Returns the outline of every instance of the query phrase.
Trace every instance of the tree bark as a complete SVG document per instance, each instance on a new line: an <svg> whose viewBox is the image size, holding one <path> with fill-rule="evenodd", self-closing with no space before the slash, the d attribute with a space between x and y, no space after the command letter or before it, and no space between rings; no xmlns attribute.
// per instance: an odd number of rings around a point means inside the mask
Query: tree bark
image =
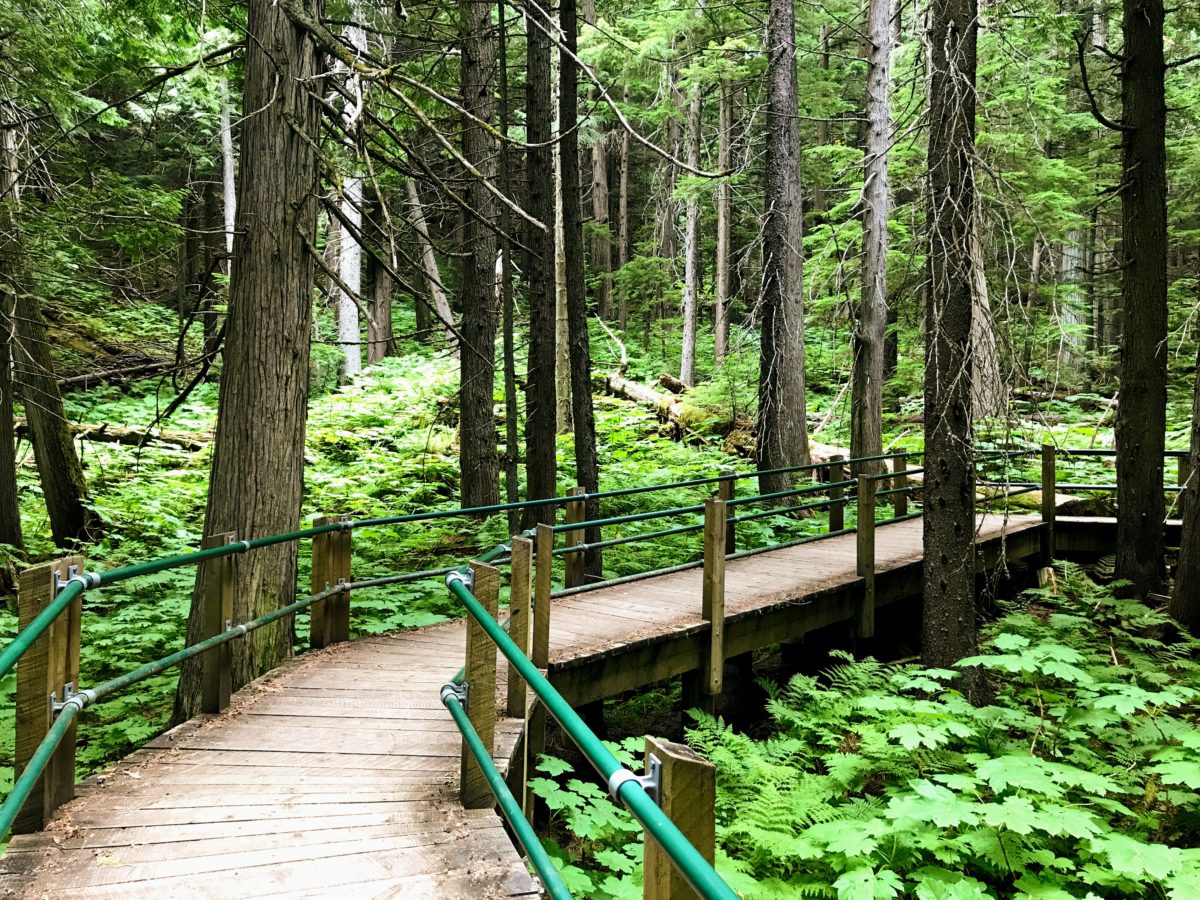
<svg viewBox="0 0 1200 900"><path fill-rule="evenodd" d="M674 261L678 251L676 228L678 213L678 204L674 197L678 172L674 163L665 160L662 166L662 179L657 199L657 214L656 231L657 245L656 256ZM682 97L678 91L673 63L667 62L664 67L664 88L670 105L677 110L682 104ZM678 120L673 114L667 118L667 149L677 159L680 148L680 129Z"/></svg>
<svg viewBox="0 0 1200 900"><path fill-rule="evenodd" d="M556 319L555 236L557 231L554 188L556 182L553 153L548 145L552 135L551 44L545 29L552 27L548 11L538 0L527 0L526 117L527 139L533 145L527 152L529 213L547 226L544 231L528 225L525 230L525 244L528 249L525 264L530 321L527 372L525 440L527 499L542 499L557 494L556 444L557 427L556 352ZM552 508L545 507L527 512L527 528L538 522L552 523L556 514Z"/></svg>
<svg viewBox="0 0 1200 900"><path fill-rule="evenodd" d="M461 497L463 507L490 505L499 502L499 463L493 402L495 375L495 345L497 326L497 242L493 228L497 221L495 199L478 178L467 178L464 198L471 213L465 217L463 228L464 250L461 279L462 322L460 330L465 344L461 351L460 424ZM492 4L487 0L460 0L462 49L461 74L463 109L481 122L491 124L495 116L494 83L496 68L496 46L491 19ZM498 174L495 142L489 130L464 115L461 126L463 155L486 180L494 180Z"/></svg>
<svg viewBox="0 0 1200 900"><path fill-rule="evenodd" d="M925 415L925 473L922 660L926 665L944 668L973 653L977 646L974 588L975 493L972 430L972 322L976 281L971 260L975 220L974 145L977 0L932 0L926 37L929 99L928 198L929 243L927 249ZM977 694L982 681L977 675L963 674L968 696Z"/></svg>
<svg viewBox="0 0 1200 900"><path fill-rule="evenodd" d="M220 124L220 134L222 157L222 179L223 213L226 262L224 269L226 275L230 275L229 266L232 259L236 216L236 191L235 158L230 117L231 113L228 92L228 80L222 79L220 83L221 99Z"/></svg>
<svg viewBox="0 0 1200 900"><path fill-rule="evenodd" d="M570 433L572 429L572 395L568 316L568 296L564 226L563 161L560 137L564 127L561 120L560 85L560 65L556 64L554 68L552 101L556 108L554 129L555 141L553 149L555 225L554 242L555 327L555 360L557 409L555 413L558 433Z"/></svg>
<svg viewBox="0 0 1200 900"><path fill-rule="evenodd" d="M756 452L756 462L761 471L806 464L810 457L807 432L804 361L804 313L802 271L802 218L798 136L796 126L795 24L793 0L770 0L767 36L769 42L766 156L766 214L763 232L763 269L760 314L762 326ZM760 475L759 486L763 493L789 489L794 481L789 474Z"/></svg>
<svg viewBox="0 0 1200 900"><path fill-rule="evenodd" d="M1164 14L1163 0L1125 0L1123 18L1122 108L1123 112L1121 209L1122 227L1122 322L1119 373L1121 403L1116 418L1118 534L1116 578L1129 581L1132 594L1141 597L1160 588L1163 579L1165 502L1162 488L1167 382L1167 225L1166 200Z"/></svg>
<svg viewBox="0 0 1200 900"><path fill-rule="evenodd" d="M682 333L680 379L685 385L692 386L695 380L696 337L701 270L700 247L700 203L698 194L694 190L689 193L685 204L684 271L684 285L682 303L683 328ZM694 169L699 168L701 133L701 97L698 83L692 83L689 94L686 140L686 162ZM703 15L703 0L698 0L697 15Z"/></svg>
<svg viewBox="0 0 1200 900"><path fill-rule="evenodd" d="M972 282L971 346L970 351L972 362L972 415L978 419L1000 417L1007 411L1007 387L1001 372L995 322L991 309L983 252L980 205L975 195L969 249L969 259Z"/></svg>
<svg viewBox="0 0 1200 900"><path fill-rule="evenodd" d="M728 351L730 292L730 278L732 263L732 188L728 178L722 178L716 185L716 250L714 316L714 364L721 365ZM722 77L719 90L718 155L717 167L720 172L730 171L732 162L732 89L728 77Z"/></svg>
<svg viewBox="0 0 1200 900"><path fill-rule="evenodd" d="M497 269L499 301L502 313L503 376L505 411L505 440L504 463L505 499L507 503L517 503L520 498L519 472L520 450L518 435L518 405L515 360L515 299L513 293L510 232L512 215L505 205L500 211L500 233ZM499 188L506 197L513 197L511 169L513 162L507 140L509 134L510 102L508 71L508 41L506 0L496 0L498 29L499 129L505 140L499 148ZM515 508L508 512L509 533L515 533L520 529L521 512Z"/></svg>
<svg viewBox="0 0 1200 900"><path fill-rule="evenodd" d="M392 303L395 284L391 274L384 265L380 265L374 254L368 254L366 262L366 294L368 305L368 330L367 359L370 364L377 363L396 353L395 336L392 321ZM375 235L382 252L386 247L389 264L394 269L397 264L393 246L394 234L390 221L385 217L383 201L371 188L367 203L367 215L369 232Z"/></svg>
<svg viewBox="0 0 1200 900"><path fill-rule="evenodd" d="M0 543L19 548L24 547L17 488L14 419L14 390L13 356L16 345L14 316L21 260L17 207L19 196L19 161L16 129L9 127L16 115L8 103L0 102Z"/></svg>
<svg viewBox="0 0 1200 900"><path fill-rule="evenodd" d="M1200 479L1200 350L1198 353L1193 400L1190 446L1187 462L1187 478L1181 498L1181 542L1178 561L1168 613L1195 636L1200 634L1200 490L1196 487Z"/></svg>
<svg viewBox="0 0 1200 900"><path fill-rule="evenodd" d="M351 227L343 229L338 264L338 274L345 288L339 288L337 313L338 337L343 353L341 378L348 381L362 370L361 333L359 305L361 296L362 248L356 236L362 234L363 176L359 168L358 149L354 140L347 136L347 150L352 158L352 170L343 177L342 185L341 212ZM344 79L345 95L342 108L342 127L348 135L356 134L363 109L364 84L357 73L346 71ZM358 56L366 51L366 32L362 25L355 22L344 27L344 39ZM360 12L356 2L351 2L349 8L352 18L359 18Z"/></svg>
<svg viewBox="0 0 1200 900"><path fill-rule="evenodd" d="M823 72L827 73L829 69L829 44L831 28L827 23L823 23L820 27L818 39L818 66ZM817 118L815 125L816 132L815 140L816 146L827 146L830 142L830 121L825 118ZM812 198L813 212L824 214L828 208L827 194L823 186L819 184L814 186ZM876 0L867 0L873 10ZM873 19L869 23L869 29L873 27Z"/></svg>
<svg viewBox="0 0 1200 900"><path fill-rule="evenodd" d="M206 536L232 531L242 540L296 529L302 503L314 263L307 247L314 242L318 199L317 146L321 109L312 92L320 90L317 49L304 28L294 23L274 0L253 0L248 6L243 109L256 111L242 125L242 188L237 217L224 367L220 384L219 409L204 531ZM297 545L288 543L242 555L236 569L234 620L241 623L294 601ZM234 689L276 666L291 653L292 622L283 619L232 643ZM197 660L182 667L174 714L177 723L197 714L200 699L200 668ZM186 637L190 644L200 638L204 570L199 571ZM320 18L320 0L297 0L305 16Z"/></svg>
<svg viewBox="0 0 1200 900"><path fill-rule="evenodd" d="M882 395L888 298L887 283L888 228L890 193L888 162L892 128L889 101L892 37L892 0L870 0L868 18L868 64L866 105L863 240L864 259L858 321L855 331L851 402L851 457L868 457L882 455ZM869 464L854 472L877 473L883 468L878 464Z"/></svg>
<svg viewBox="0 0 1200 900"><path fill-rule="evenodd" d="M628 207L629 193L630 137L625 129L620 130L618 163L619 167L616 249L616 258L615 269L619 270L628 262L630 249L629 244L629 214ZM628 299L624 290L619 297L618 325L621 331L626 330L628 317Z"/></svg>
<svg viewBox="0 0 1200 900"><path fill-rule="evenodd" d="M452 331L444 323L453 322L453 316L441 277L439 267L425 217L422 203L415 179L409 178L404 180L410 220L417 239L418 255L423 276L428 288L433 307L442 323L447 342L456 358L458 354L458 342Z"/></svg>
<svg viewBox="0 0 1200 900"><path fill-rule="evenodd" d="M561 166L563 206L563 253L566 275L571 382L571 394L577 482L590 494L598 491L599 468L591 384L591 365L584 277L581 202L579 183L577 128L578 68L572 57L577 51L576 0L562 0L560 7L563 48L560 57L559 117L561 131ZM601 552L592 550L585 553L585 569L589 576L600 576ZM585 508L588 519L598 518L598 500L586 501ZM584 539L591 545L599 540L599 528L588 528Z"/></svg>

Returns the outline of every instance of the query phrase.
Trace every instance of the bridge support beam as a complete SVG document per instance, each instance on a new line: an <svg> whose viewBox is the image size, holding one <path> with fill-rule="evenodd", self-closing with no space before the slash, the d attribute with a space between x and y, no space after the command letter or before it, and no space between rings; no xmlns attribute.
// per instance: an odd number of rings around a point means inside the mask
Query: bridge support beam
<svg viewBox="0 0 1200 900"><path fill-rule="evenodd" d="M53 702L63 703L78 685L82 599L78 596L32 645L17 665L15 777L23 772L54 720ZM12 832L20 834L42 830L55 809L73 798L76 743L76 725L72 723L14 823ZM54 598L70 578L83 572L82 557L69 557L25 570L19 575L18 598L19 629L24 629Z"/></svg>

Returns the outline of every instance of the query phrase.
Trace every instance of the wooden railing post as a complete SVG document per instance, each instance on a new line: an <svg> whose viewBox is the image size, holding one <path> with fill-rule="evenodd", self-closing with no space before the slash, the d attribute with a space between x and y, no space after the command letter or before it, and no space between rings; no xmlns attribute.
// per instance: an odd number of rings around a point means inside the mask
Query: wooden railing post
<svg viewBox="0 0 1200 900"><path fill-rule="evenodd" d="M1177 484L1180 488L1187 489L1191 473L1191 467L1190 452L1177 458Z"/></svg>
<svg viewBox="0 0 1200 900"><path fill-rule="evenodd" d="M77 597L35 642L17 664L17 683L15 735L15 775L20 777L53 722L53 702L63 702L78 683L82 597ZM73 798L76 743L76 727L73 722L14 823L13 833L26 833L42 830L54 809ZM18 627L23 630L48 605L68 579L82 571L82 557L70 557L20 572L18 591Z"/></svg>
<svg viewBox="0 0 1200 900"><path fill-rule="evenodd" d="M532 587L533 541L524 537L512 538L509 608L509 634L523 654L530 655L532 628ZM507 715L511 717L524 717L526 710L526 684L511 662L508 667L507 684Z"/></svg>
<svg viewBox="0 0 1200 900"><path fill-rule="evenodd" d="M699 670L700 704L709 714L715 712L715 698L721 694L723 687L724 653L724 621L727 506L725 501L718 498L708 498L705 503L704 547L702 590L702 617L710 626L709 639L702 650Z"/></svg>
<svg viewBox="0 0 1200 900"><path fill-rule="evenodd" d="M223 634L232 624L235 580L234 575L235 557L231 555L204 562L201 636L202 640ZM205 713L217 713L228 707L231 691L231 645L226 643L209 650L201 657L201 711ZM208 536L201 544L204 549L228 545L237 539L233 531Z"/></svg>
<svg viewBox="0 0 1200 900"><path fill-rule="evenodd" d="M312 559L311 592L315 594L341 583L349 583L351 579L351 533L349 529L342 529L318 535L312 539ZM347 591L312 604L310 616L310 641L313 650L349 640L350 597ZM314 526L319 526L350 521L348 516L323 516L315 519Z"/></svg>
<svg viewBox="0 0 1200 900"><path fill-rule="evenodd" d="M735 473L732 469L722 469L720 473L723 478L718 487L718 498L726 503L734 499L736 495L736 481L734 477ZM725 533L725 553L736 553L736 523L727 518Z"/></svg>
<svg viewBox="0 0 1200 900"><path fill-rule="evenodd" d="M710 864L715 860L715 804L716 768L686 745L646 737L646 769L648 774L658 771L658 803L664 813ZM694 900L696 895L658 843L647 833L644 845L644 900Z"/></svg>
<svg viewBox="0 0 1200 900"><path fill-rule="evenodd" d="M1055 545L1054 536L1056 513L1056 450L1054 444L1042 444L1041 453L1041 510L1043 525L1042 566L1049 566L1053 558Z"/></svg>
<svg viewBox="0 0 1200 900"><path fill-rule="evenodd" d="M535 536L533 619L530 658L534 665L544 674L548 668L553 556L554 532L549 524L538 524ZM525 771L527 775L545 749L546 716L545 709L535 696L530 693L525 713L526 720L525 737ZM536 798L528 788L526 777L522 805L527 819L533 821Z"/></svg>
<svg viewBox="0 0 1200 900"><path fill-rule="evenodd" d="M484 629L473 617L467 616L465 680L467 695L465 706L468 717L488 753L494 753L495 741L496 707L497 650ZM482 770L464 742L461 753L460 778L460 793L463 806L467 808L486 808L493 805L494 799ZM499 569L473 561L470 566L473 581L471 592L491 617L496 618L498 610L499 586Z"/></svg>
<svg viewBox="0 0 1200 900"><path fill-rule="evenodd" d="M860 474L857 479L857 574L864 579L863 596L857 624L857 636L861 638L874 637L875 623L875 481L873 476Z"/></svg>
<svg viewBox="0 0 1200 900"><path fill-rule="evenodd" d="M581 552L572 552L565 555L565 586L569 588L581 586L586 582L585 554ZM566 505L565 524L575 524L585 521L586 513L586 505L584 499L569 501ZM570 548L584 543L585 529L572 529L565 532L565 545ZM585 494L585 488L578 486L569 490L569 496L579 496Z"/></svg>
<svg viewBox="0 0 1200 900"><path fill-rule="evenodd" d="M893 515L898 518L908 514L908 495L905 489L907 481L907 476L903 474L907 469L907 453L893 456L893 475L891 479L891 486L897 493L892 494Z"/></svg>
<svg viewBox="0 0 1200 900"><path fill-rule="evenodd" d="M829 496L832 502L829 508L829 531L834 532L845 530L845 511L844 488L839 486L830 489ZM835 484L845 480L845 469L843 457L839 455L830 456L829 467L829 475L830 483Z"/></svg>

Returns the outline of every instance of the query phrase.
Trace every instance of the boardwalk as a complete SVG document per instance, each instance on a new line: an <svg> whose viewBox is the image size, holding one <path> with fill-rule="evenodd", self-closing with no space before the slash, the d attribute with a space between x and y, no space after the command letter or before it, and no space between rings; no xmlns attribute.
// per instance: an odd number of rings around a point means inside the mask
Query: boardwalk
<svg viewBox="0 0 1200 900"><path fill-rule="evenodd" d="M534 896L539 892L493 810L464 811L457 801L460 737L438 698L438 689L463 663L464 625L457 622L345 644L303 656L239 692L228 711L188 722L78 787L78 798L60 809L46 832L15 837L0 864L0 893L24 897L315 897L494 898ZM593 700L695 668L704 624L699 616L700 570L691 570L593 590L555 601L551 621L551 678L572 703ZM726 653L731 656L850 616L860 580L855 574L855 537L849 535L729 561L726 578ZM913 572L920 572L920 519L879 527L876 536L877 589L881 604L912 594ZM1040 519L1032 517L983 520L979 535L985 558L1031 555L1040 539ZM499 720L496 757L503 770L520 735L521 721Z"/></svg>

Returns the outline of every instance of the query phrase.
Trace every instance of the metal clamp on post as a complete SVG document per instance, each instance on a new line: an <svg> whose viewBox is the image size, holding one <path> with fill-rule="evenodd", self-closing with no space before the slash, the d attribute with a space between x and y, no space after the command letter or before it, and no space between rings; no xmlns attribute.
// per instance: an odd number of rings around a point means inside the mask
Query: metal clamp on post
<svg viewBox="0 0 1200 900"><path fill-rule="evenodd" d="M662 764L656 755L650 753L648 763L650 770L648 774L639 776L627 769L619 769L608 779L608 789L610 797L616 802L622 803L619 793L621 787L626 783L631 781L639 783L656 805L661 806L661 796L660 792L662 771Z"/></svg>
<svg viewBox="0 0 1200 900"><path fill-rule="evenodd" d="M62 579L57 571L54 575L55 583L55 594L61 593L71 582L78 582L84 590L100 587L100 576L96 573L80 572L79 567L71 564L68 568L68 575L67 579Z"/></svg>
<svg viewBox="0 0 1200 900"><path fill-rule="evenodd" d="M456 569L448 573L445 578L445 583L447 588L451 588L452 584L457 581L463 584L469 591L473 589L474 583L473 573L469 572L464 573Z"/></svg>
<svg viewBox="0 0 1200 900"><path fill-rule="evenodd" d="M464 682L458 684L450 683L443 686L440 692L440 698L444 706L448 705L448 701L450 697L456 698L460 704L465 708L469 692L469 686Z"/></svg>
<svg viewBox="0 0 1200 900"><path fill-rule="evenodd" d="M63 687L63 698L61 702L58 699L57 692L51 692L50 696L51 720L55 719L66 705L75 695L75 687L73 682L68 682Z"/></svg>

